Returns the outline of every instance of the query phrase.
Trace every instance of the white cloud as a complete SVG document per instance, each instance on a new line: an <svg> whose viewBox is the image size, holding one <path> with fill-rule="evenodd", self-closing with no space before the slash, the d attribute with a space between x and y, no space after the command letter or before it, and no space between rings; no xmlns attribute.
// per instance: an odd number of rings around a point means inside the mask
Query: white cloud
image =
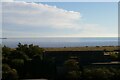
<svg viewBox="0 0 120 80"><path fill-rule="evenodd" d="M87 37L100 36L108 36L107 34L105 35L107 29L102 30L104 28L97 24L92 24L82 23L82 19L81 14L80 12L70 11L69 11L62 9L58 8L55 6L51 6L43 4L30 3L22 2L13 2L11 3L3 3L3 24L4 34L2 35L9 37L21 37L26 35L27 36L35 37L44 36L61 36L78 37L83 36ZM40 29L44 29L43 28L47 30L43 30L44 31L46 31L46 33L44 32L43 34ZM49 29L54 29L51 31L49 31ZM35 31L36 30L40 30L39 32ZM102 32L100 35L99 32ZM65 31L66 29L66 33ZM68 32L70 33L67 33Z"/></svg>
<svg viewBox="0 0 120 80"><path fill-rule="evenodd" d="M1 2L13 2L15 0L1 0Z"/></svg>
<svg viewBox="0 0 120 80"><path fill-rule="evenodd" d="M18 2L14 3L16 2L12 3L4 3L3 6L3 10L4 8L3 14L6 14L4 20L6 21L4 22L23 25L39 27L42 26L49 26L55 28L71 28L75 27L73 28L79 27L79 26L78 22L76 25L76 21L79 21L81 17L80 13L79 12L69 11L62 9L57 8L57 7L40 4L32 3Z"/></svg>

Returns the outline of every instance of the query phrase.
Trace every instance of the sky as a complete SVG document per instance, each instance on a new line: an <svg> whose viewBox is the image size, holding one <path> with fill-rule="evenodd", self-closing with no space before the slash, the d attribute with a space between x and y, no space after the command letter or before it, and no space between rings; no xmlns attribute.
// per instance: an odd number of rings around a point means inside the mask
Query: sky
<svg viewBox="0 0 120 80"><path fill-rule="evenodd" d="M29 3L24 1L20 2L15 2L11 1L13 2L6 2L2 3L2 33L3 37L27 37L117 37L118 35L118 3L116 2L35 2Z"/></svg>
<svg viewBox="0 0 120 80"><path fill-rule="evenodd" d="M33 2L119 2L119 0L0 0L3 2L7 2L16 1L20 1Z"/></svg>

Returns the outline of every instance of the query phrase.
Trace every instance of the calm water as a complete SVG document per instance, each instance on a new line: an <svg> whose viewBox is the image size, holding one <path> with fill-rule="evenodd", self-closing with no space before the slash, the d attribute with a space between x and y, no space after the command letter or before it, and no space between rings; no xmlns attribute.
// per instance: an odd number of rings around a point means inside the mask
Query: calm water
<svg viewBox="0 0 120 80"><path fill-rule="evenodd" d="M18 46L17 45L19 42L23 44L30 44L39 45L41 47L74 47L89 46L118 46L118 38L109 38L111 37L107 38L72 38L68 37L70 38L13 38L3 39L2 44L7 46L10 47L14 48Z"/></svg>

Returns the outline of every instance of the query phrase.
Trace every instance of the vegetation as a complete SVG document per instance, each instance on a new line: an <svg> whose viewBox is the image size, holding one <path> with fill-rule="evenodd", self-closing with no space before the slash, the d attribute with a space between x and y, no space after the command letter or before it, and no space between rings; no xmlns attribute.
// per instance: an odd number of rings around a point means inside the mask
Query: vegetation
<svg viewBox="0 0 120 80"><path fill-rule="evenodd" d="M119 66L117 67L106 67L108 68L101 66L103 67L96 67L92 68L89 66L85 66L81 65L80 61L78 61L75 59L69 58L64 61L63 65L60 66L56 65L57 63L54 57L49 57L49 58L44 56L44 49L32 44L28 45L27 44L23 44L19 43L17 48L13 49L5 46L2 48L2 80L11 80L28 79L33 79L44 78L52 80L64 80L62 79L69 80L95 80L93 79L102 80L119 80L120 76L120 71ZM116 60L120 60L120 53L116 54L111 54L111 59Z"/></svg>
<svg viewBox="0 0 120 80"><path fill-rule="evenodd" d="M77 60L71 59L67 59L69 60L65 61L64 65L65 69L66 77L68 80L77 80L81 78L81 73L79 65L79 62L75 61Z"/></svg>
<svg viewBox="0 0 120 80"><path fill-rule="evenodd" d="M5 64L3 64L2 67L2 73L3 77L2 75L2 80L18 80L18 75L16 69L11 69L9 65Z"/></svg>
<svg viewBox="0 0 120 80"><path fill-rule="evenodd" d="M84 47L67 47L61 48L63 47L59 48L45 48L45 50L52 51L87 51L91 50L96 51L111 51L118 50L119 46L100 46L92 47L88 46L90 47L86 46Z"/></svg>

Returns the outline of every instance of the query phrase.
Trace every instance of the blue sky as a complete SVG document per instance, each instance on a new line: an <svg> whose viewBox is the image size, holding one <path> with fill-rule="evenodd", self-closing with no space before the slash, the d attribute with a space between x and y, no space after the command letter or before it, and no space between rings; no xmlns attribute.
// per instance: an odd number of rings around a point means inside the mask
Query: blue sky
<svg viewBox="0 0 120 80"><path fill-rule="evenodd" d="M43 2L43 4L47 4L53 6L57 6L58 8L62 8L66 10L70 10L71 12L71 10L75 11L80 12L85 22L89 23L93 23L102 24L107 26L111 26L112 27L111 25L115 26L119 25L117 23L118 20L117 19L118 15L117 17L118 13L118 8L117 4L119 3L113 2L65 2L67 3L63 2L58 3L54 2L55 3L51 2Z"/></svg>
<svg viewBox="0 0 120 80"><path fill-rule="evenodd" d="M13 2L9 2L7 3L3 3L3 37L117 37L118 35L118 9L117 2L47 2L35 3L17 2L18 3Z"/></svg>

